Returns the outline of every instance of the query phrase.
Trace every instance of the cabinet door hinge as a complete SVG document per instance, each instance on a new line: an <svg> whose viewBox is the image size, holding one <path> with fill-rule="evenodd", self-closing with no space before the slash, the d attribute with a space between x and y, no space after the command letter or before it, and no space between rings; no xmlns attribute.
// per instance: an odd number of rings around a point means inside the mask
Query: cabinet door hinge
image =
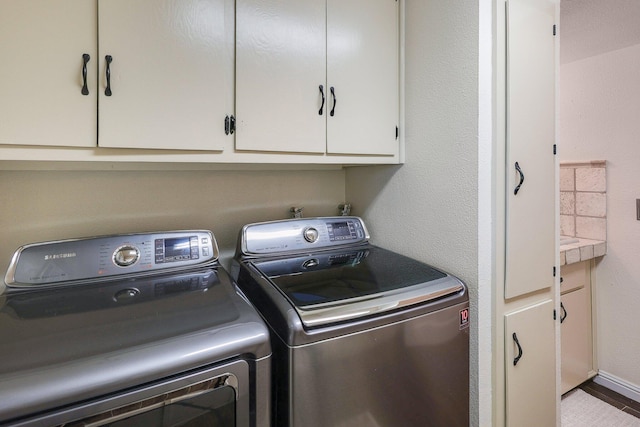
<svg viewBox="0 0 640 427"><path fill-rule="evenodd" d="M553 154L556 155L557 153L557 146L555 143L553 146Z"/></svg>
<svg viewBox="0 0 640 427"><path fill-rule="evenodd" d="M225 135L234 134L235 130L235 118L233 115L229 116L227 115L225 118L224 123L225 131Z"/></svg>
<svg viewBox="0 0 640 427"><path fill-rule="evenodd" d="M553 277L556 277L556 268L554 265L553 270Z"/></svg>
<svg viewBox="0 0 640 427"><path fill-rule="evenodd" d="M553 320L556 320L557 318L556 310L554 308L553 313Z"/></svg>
<svg viewBox="0 0 640 427"><path fill-rule="evenodd" d="M396 140L398 139L399 135L399 130L398 126L396 126L395 131L395 136Z"/></svg>
<svg viewBox="0 0 640 427"><path fill-rule="evenodd" d="M553 35L556 36L557 32L556 28L556 24L554 24L553 27Z"/></svg>

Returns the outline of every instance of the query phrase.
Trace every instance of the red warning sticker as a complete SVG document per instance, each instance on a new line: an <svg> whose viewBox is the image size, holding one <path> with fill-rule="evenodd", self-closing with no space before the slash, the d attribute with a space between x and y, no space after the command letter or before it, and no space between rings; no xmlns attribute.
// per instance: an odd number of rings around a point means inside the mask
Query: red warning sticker
<svg viewBox="0 0 640 427"><path fill-rule="evenodd" d="M470 319L469 318L469 310L470 309L466 308L462 310L460 310L459 317L459 322L460 320L459 327L461 329L468 328Z"/></svg>

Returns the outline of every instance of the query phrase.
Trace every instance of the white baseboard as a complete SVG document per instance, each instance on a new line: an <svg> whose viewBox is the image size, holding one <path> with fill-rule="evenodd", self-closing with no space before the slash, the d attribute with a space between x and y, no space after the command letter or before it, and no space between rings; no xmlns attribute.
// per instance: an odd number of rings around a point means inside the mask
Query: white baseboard
<svg viewBox="0 0 640 427"><path fill-rule="evenodd" d="M603 386L635 401L640 402L640 387L634 384L628 382L606 372L600 370L597 376L593 379L595 383Z"/></svg>

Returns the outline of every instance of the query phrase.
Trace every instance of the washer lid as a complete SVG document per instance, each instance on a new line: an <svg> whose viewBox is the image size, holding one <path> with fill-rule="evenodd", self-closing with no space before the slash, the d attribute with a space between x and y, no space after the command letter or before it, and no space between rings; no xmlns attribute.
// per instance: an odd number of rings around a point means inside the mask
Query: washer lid
<svg viewBox="0 0 640 427"><path fill-rule="evenodd" d="M387 250L369 245L363 248L328 252L253 263L287 298L296 309L306 327L312 327L349 320L395 310L412 305L422 304L454 294L463 292L464 286L460 280L428 265Z"/></svg>

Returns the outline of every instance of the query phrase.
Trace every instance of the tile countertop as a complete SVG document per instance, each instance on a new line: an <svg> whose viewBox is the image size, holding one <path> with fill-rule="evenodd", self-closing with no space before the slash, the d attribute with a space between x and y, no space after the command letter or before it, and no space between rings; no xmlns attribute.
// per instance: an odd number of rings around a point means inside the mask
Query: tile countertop
<svg viewBox="0 0 640 427"><path fill-rule="evenodd" d="M572 238L563 236L560 240L560 265L571 264L602 256L606 254L606 241L585 239L581 238ZM566 244L562 244L563 240L568 242Z"/></svg>

